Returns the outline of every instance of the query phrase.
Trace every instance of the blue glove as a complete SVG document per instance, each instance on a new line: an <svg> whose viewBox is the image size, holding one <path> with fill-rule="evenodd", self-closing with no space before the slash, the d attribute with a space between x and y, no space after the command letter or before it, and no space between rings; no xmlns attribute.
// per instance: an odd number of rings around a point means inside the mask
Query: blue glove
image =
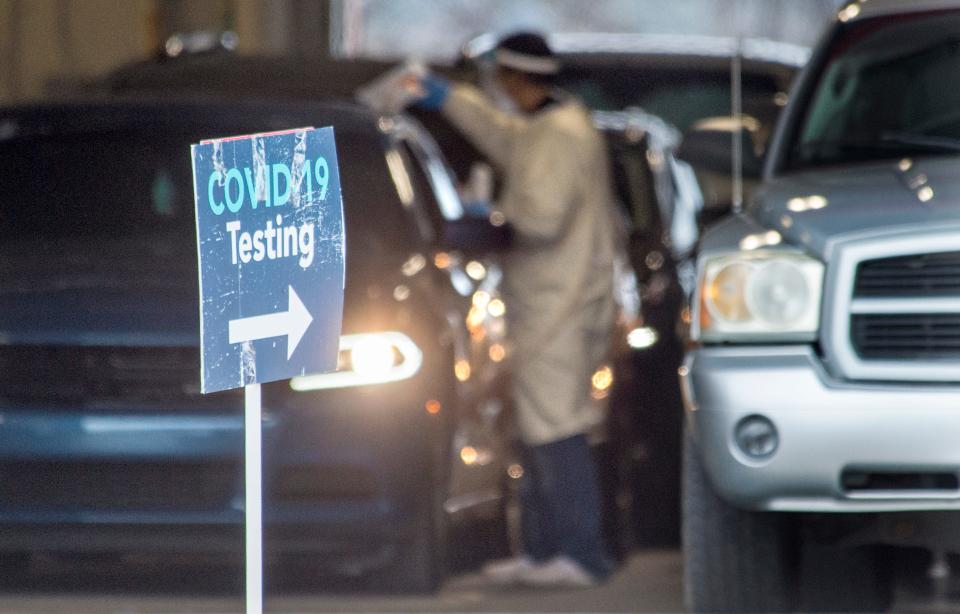
<svg viewBox="0 0 960 614"><path fill-rule="evenodd" d="M489 217L492 211L490 203L483 201L471 201L464 204L465 213L470 217L485 218Z"/></svg>
<svg viewBox="0 0 960 614"><path fill-rule="evenodd" d="M420 79L419 84L424 92L424 96L413 104L424 109L437 111L441 109L449 93L450 86L450 82L442 77L432 74L428 74Z"/></svg>

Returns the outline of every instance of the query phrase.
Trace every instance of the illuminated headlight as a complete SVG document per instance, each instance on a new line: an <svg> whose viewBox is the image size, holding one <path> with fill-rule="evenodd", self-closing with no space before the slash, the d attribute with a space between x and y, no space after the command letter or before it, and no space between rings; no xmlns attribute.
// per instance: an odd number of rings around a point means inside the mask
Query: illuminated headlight
<svg viewBox="0 0 960 614"><path fill-rule="evenodd" d="M646 349L655 345L658 340L658 335L656 329L646 326L635 328L628 333L627 338L627 342L630 347L634 349Z"/></svg>
<svg viewBox="0 0 960 614"><path fill-rule="evenodd" d="M697 320L700 339L707 341L798 341L813 340L818 330L824 266L821 262L797 253L751 252L707 257L701 266Z"/></svg>
<svg viewBox="0 0 960 614"><path fill-rule="evenodd" d="M397 362L397 354L391 340L381 335L368 335L358 340L349 351L349 366L357 374L364 377L380 378L391 371Z"/></svg>
<svg viewBox="0 0 960 614"><path fill-rule="evenodd" d="M338 371L331 373L295 377L290 380L290 385L293 390L301 392L326 389L369 385L400 381L414 376L422 367L423 355L418 346L405 334L397 332L342 335L340 341L340 357Z"/></svg>

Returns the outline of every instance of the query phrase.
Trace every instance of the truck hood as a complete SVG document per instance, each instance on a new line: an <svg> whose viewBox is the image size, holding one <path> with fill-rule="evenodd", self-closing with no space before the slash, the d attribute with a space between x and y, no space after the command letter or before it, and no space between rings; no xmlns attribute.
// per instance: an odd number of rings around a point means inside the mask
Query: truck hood
<svg viewBox="0 0 960 614"><path fill-rule="evenodd" d="M179 243L162 237L141 237L135 240L98 241L92 250L89 243L76 239L5 241L0 248L0 344L151 346L187 346L199 344L198 286L194 252L181 250Z"/></svg>
<svg viewBox="0 0 960 614"><path fill-rule="evenodd" d="M748 214L761 225L779 231L787 242L803 247L826 259L830 243L852 233L881 232L886 229L920 228L960 222L960 158L930 158L913 160L909 167L902 170L899 162L816 170L782 176L768 182L757 192Z"/></svg>

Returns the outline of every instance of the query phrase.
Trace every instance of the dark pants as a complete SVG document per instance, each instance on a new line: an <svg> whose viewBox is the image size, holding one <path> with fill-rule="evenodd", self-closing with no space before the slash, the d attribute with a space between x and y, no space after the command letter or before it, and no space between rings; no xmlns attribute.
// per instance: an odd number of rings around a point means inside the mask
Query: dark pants
<svg viewBox="0 0 960 614"><path fill-rule="evenodd" d="M521 485L522 525L524 552L536 561L544 561L561 554L572 558L601 581L611 573L613 566L604 551L601 529L601 502L595 464L585 435L578 435L557 442L524 448L524 474Z"/></svg>

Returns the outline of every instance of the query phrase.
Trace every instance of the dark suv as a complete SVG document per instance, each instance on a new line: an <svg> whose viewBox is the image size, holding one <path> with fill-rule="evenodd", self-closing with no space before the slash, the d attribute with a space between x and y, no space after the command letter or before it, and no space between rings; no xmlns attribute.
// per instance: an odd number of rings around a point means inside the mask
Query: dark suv
<svg viewBox="0 0 960 614"><path fill-rule="evenodd" d="M447 530L451 521L484 521L495 527L501 516L505 477L499 435L499 367L508 350L498 295L499 269L479 252L457 251L466 243L475 251L502 238L503 229L466 217L435 144L411 119L381 119L351 105L296 105L155 100L36 106L0 110L0 393L0 553L8 561L31 552L243 552L243 396L236 391L200 396L197 269L189 145L203 138L311 125L335 126L347 232L347 282L339 372L266 384L263 388L265 546L268 554L297 555L331 570L359 575L375 570L383 587L431 589L442 579ZM366 364L362 348L386 348L396 356L392 365Z"/></svg>

